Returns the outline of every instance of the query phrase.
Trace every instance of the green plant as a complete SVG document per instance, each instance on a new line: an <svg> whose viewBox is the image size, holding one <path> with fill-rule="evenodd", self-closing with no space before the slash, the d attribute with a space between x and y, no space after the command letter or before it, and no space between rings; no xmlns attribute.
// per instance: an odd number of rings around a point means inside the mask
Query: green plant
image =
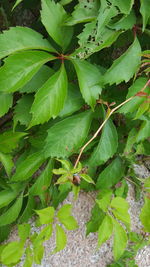
<svg viewBox="0 0 150 267"><path fill-rule="evenodd" d="M77 199L80 188L89 191L95 189L99 191L90 221L87 224L87 233L98 231L98 246L114 235L114 241L113 247L115 262L119 261L125 250L130 239L130 218L128 212L128 204L125 199L127 194L128 188L126 177L130 176L139 191L143 187L143 181L139 181L134 173L132 166L137 159L137 154L149 155L150 117L149 113L150 101L150 81L149 77L150 67L150 48L148 43L150 34L150 16L148 0L143 0L139 4L134 1L106 0L80 1L76 2L64 0L59 2L51 0L41 0L41 20L43 24L43 35L30 28L17 26L3 32L0 36L0 56L1 60L0 77L0 111L2 131L0 135L0 160L2 164L0 183L0 239L2 243L8 236L13 223L18 223L20 240L0 247L1 262L9 267L18 263L25 250L26 256L24 267L31 266L33 262L40 263L44 253L43 242L51 237L52 229L52 222L55 217L69 230L77 229L77 223L70 213L71 205L63 205L54 218L54 211L66 197L70 191L74 192ZM39 215L40 224L48 224L41 231L39 236L30 234L30 225L26 222L35 214ZM62 227L57 223L56 230L56 252L64 248L66 241L66 236ZM140 217L145 231L150 232L150 227L147 220L149 214L149 195L146 195L145 202ZM145 189L150 181L146 179ZM16 1L15 7L22 1ZM142 242L139 236L137 243Z"/></svg>

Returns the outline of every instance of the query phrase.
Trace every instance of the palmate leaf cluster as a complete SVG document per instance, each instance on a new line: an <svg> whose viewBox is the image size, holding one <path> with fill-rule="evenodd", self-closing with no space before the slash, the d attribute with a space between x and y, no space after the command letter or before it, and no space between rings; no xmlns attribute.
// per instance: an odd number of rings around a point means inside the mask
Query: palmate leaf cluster
<svg viewBox="0 0 150 267"><path fill-rule="evenodd" d="M113 250L115 263L110 266L136 266L133 257L139 248L148 242L141 237L131 232L130 225L129 206L126 200L128 189L127 176L135 184L138 191L142 191L145 197L145 203L139 216L145 232L150 232L149 215L150 206L149 195L149 178L145 181L137 179L132 166L136 162L137 156L141 154L147 157L150 153L149 137L150 133L150 88L149 84L150 60L150 0L141 0L138 4L133 0L104 0L80 1L63 0L59 1L49 0L41 0L40 15L43 26L41 33L31 28L18 26L12 27L0 34L0 113L2 124L0 135L0 160L1 164L0 175L0 241L2 242L7 238L14 223L18 224L19 241L0 245L0 261L7 266L13 266L17 264L25 252L26 258L23 267L28 267L35 263L40 264L44 251L43 242L50 239L54 227L56 232L56 249L51 253L56 253L65 247L67 239L64 229L73 230L77 228L77 222L71 214L71 204L64 205L57 211L58 206L67 196L71 190L77 199L80 189L88 191L98 190L98 194L91 214L91 218L87 224L87 235L91 232L98 232L98 247L112 236L114 237ZM39 235L30 233L30 226L27 222L35 214L39 216L38 225L44 225ZM81 153L81 158L77 159L80 150L88 141L89 145ZM129 240L136 244L136 249L127 245ZM93 135L104 121L100 134ZM12 7L13 9L23 1L18 0ZM52 224L56 217L58 221L55 228ZM7 116L13 119L7 121ZM93 142L89 141L94 135Z"/></svg>

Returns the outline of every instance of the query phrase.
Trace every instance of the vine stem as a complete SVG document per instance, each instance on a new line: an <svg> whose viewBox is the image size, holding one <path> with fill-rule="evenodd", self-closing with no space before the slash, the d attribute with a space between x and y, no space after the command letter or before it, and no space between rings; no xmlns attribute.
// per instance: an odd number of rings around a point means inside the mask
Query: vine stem
<svg viewBox="0 0 150 267"><path fill-rule="evenodd" d="M98 129L92 137L80 150L80 152L78 156L74 165L74 168L76 168L83 153L83 152L88 145L97 137L99 133L102 129L106 123L113 113L117 110L122 106L132 100L136 95L134 95L127 99L123 102L114 108L108 113L110 114L107 114L105 119ZM149 79L142 89L139 91L142 92L146 89L146 87L150 85L150 79Z"/></svg>

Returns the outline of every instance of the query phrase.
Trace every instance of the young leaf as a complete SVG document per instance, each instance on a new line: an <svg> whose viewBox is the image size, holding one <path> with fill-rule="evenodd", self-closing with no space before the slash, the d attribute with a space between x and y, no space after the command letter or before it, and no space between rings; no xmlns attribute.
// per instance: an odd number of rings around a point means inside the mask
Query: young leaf
<svg viewBox="0 0 150 267"><path fill-rule="evenodd" d="M110 206L113 208L112 211L112 212L116 218L124 222L127 227L131 226L130 225L130 217L128 212L129 206L128 202L123 198L119 197L115 197L111 202Z"/></svg>
<svg viewBox="0 0 150 267"><path fill-rule="evenodd" d="M47 190L51 183L52 175L52 171L54 163L53 159L50 159L50 160L47 165L45 169L44 169L40 175L36 180L36 181L33 185L29 190L30 194L35 195L33 196L38 195L39 195L43 193L43 192Z"/></svg>
<svg viewBox="0 0 150 267"><path fill-rule="evenodd" d="M28 93L37 92L44 84L54 73L54 70L46 65L43 65L39 70L32 78L29 82L25 84L26 85L22 87L19 91L22 93Z"/></svg>
<svg viewBox="0 0 150 267"><path fill-rule="evenodd" d="M66 160L63 160L57 159L57 161L61 162L62 166L68 171L70 171L71 170L73 166L70 161Z"/></svg>
<svg viewBox="0 0 150 267"><path fill-rule="evenodd" d="M130 46L126 52L117 59L114 62L110 68L109 68L104 76L104 82L105 84L109 83L110 85L115 83L118 84L122 82L123 81L128 82L133 76L137 70L140 63L141 53L141 48L138 40L137 37L131 46ZM132 62L131 60L132 57Z"/></svg>
<svg viewBox="0 0 150 267"><path fill-rule="evenodd" d="M107 212L108 208L108 207L110 204L112 196L112 191L106 191L106 192L102 197L101 199L97 199L95 200L99 207L101 209L105 212Z"/></svg>
<svg viewBox="0 0 150 267"><path fill-rule="evenodd" d="M57 169L53 169L53 173L56 175L67 174L67 170L63 169L64 168L61 168Z"/></svg>
<svg viewBox="0 0 150 267"><path fill-rule="evenodd" d="M78 226L77 222L73 216L71 216L71 212L72 206L70 204L66 204L64 205L60 208L60 209L57 214L57 216L60 222L65 226L67 230L74 230L78 228Z"/></svg>
<svg viewBox="0 0 150 267"><path fill-rule="evenodd" d="M98 230L98 247L99 247L111 237L113 229L113 225L112 220L110 216L106 215L101 224Z"/></svg>
<svg viewBox="0 0 150 267"><path fill-rule="evenodd" d="M18 100L16 105L14 109L14 114L13 118L14 122L14 129L19 121L21 125L26 125L26 126L28 125L30 121L32 116L31 115L29 112L32 104L33 102L33 96L31 95L26 95L22 96L22 98Z"/></svg>
<svg viewBox="0 0 150 267"><path fill-rule="evenodd" d="M34 211L38 214L39 218L41 224L50 224L48 223L53 222L54 217L54 213L55 211L53 207L49 207L39 210Z"/></svg>
<svg viewBox="0 0 150 267"><path fill-rule="evenodd" d="M150 215L150 199L146 197L145 198L145 202L142 208L140 215L140 219L144 227L145 231L150 232L150 219L149 221Z"/></svg>
<svg viewBox="0 0 150 267"><path fill-rule="evenodd" d="M72 60L72 62L76 70L77 75L80 89L83 97L84 98L86 103L89 104L93 110L96 103L96 100L99 99L99 95L101 94L102 89L100 85L101 74L97 67L93 65L86 61L77 60L76 58L76 60Z"/></svg>
<svg viewBox="0 0 150 267"><path fill-rule="evenodd" d="M40 152L36 152L32 154L31 154L23 161L19 164L14 175L12 176L11 181L21 181L26 180L32 176L35 172L41 165L44 161L45 159L41 152L40 150Z"/></svg>
<svg viewBox="0 0 150 267"><path fill-rule="evenodd" d="M116 158L102 171L98 177L97 183L96 184L96 188L99 189L111 188L113 186L121 179L124 173L124 169L122 160L120 158Z"/></svg>
<svg viewBox="0 0 150 267"><path fill-rule="evenodd" d="M67 242L67 238L65 233L62 227L57 224L56 225L56 247L52 253L54 254L55 253L65 248Z"/></svg>
<svg viewBox="0 0 150 267"><path fill-rule="evenodd" d="M13 265L18 263L23 254L24 250L24 247L22 243L18 241L16 241L9 243L3 250L3 252L1 258L2 263L8 266L9 264L11 267L12 263Z"/></svg>
<svg viewBox="0 0 150 267"><path fill-rule="evenodd" d="M84 141L88 133L90 127L92 116L92 115L91 111L88 111L72 116L61 121L57 123L49 129L48 133L48 137L46 138L45 153L46 157L67 157L73 153L75 151L80 148Z"/></svg>
<svg viewBox="0 0 150 267"><path fill-rule="evenodd" d="M15 221L18 217L21 210L22 205L23 197L24 196L20 195L14 204L5 212L0 216L0 226L4 226L5 225L10 224Z"/></svg>
<svg viewBox="0 0 150 267"><path fill-rule="evenodd" d="M150 0L140 0L141 3L140 12L142 14L143 20L143 26L142 30L144 31L148 22L148 21L150 17Z"/></svg>
<svg viewBox="0 0 150 267"><path fill-rule="evenodd" d="M4 153L10 153L12 150L16 148L20 139L26 135L27 135L27 134L23 132L18 132L6 131L2 134L0 134L0 151Z"/></svg>
<svg viewBox="0 0 150 267"><path fill-rule="evenodd" d="M92 166L100 165L104 163L110 158L113 156L117 149L118 143L118 138L116 128L110 118L105 125L102 131L102 136L101 134L100 140L97 147L96 148L93 152L90 159L90 164L94 165Z"/></svg>
<svg viewBox="0 0 150 267"><path fill-rule="evenodd" d="M54 59L55 57L46 52L40 51L22 51L24 52L17 53L10 56L4 60L5 64L0 68L0 91L9 92L14 92L18 90L26 84L34 75L40 68L42 65L49 61Z"/></svg>
<svg viewBox="0 0 150 267"><path fill-rule="evenodd" d="M33 116L30 125L30 127L34 125L46 122L52 117L54 118L58 115L62 108L63 108L67 93L67 77L64 65L63 63L59 71L54 74L38 91L35 96L35 99L31 108L31 112Z"/></svg>
<svg viewBox="0 0 150 267"><path fill-rule="evenodd" d="M0 152L0 163L1 161L5 169L8 176L10 176L12 168L13 168L14 164L12 160L12 156L8 154L3 154L5 153Z"/></svg>
<svg viewBox="0 0 150 267"><path fill-rule="evenodd" d="M22 224L18 225L18 234L21 240L21 241L25 242L26 240L29 236L31 228L30 224L24 223L26 224Z"/></svg>
<svg viewBox="0 0 150 267"><path fill-rule="evenodd" d="M0 113L0 117L1 117L7 113L10 107L11 109L13 102L13 98L12 94L7 94L0 92L0 108L1 106Z"/></svg>
<svg viewBox="0 0 150 267"><path fill-rule="evenodd" d="M114 237L113 252L115 260L118 260L122 255L127 245L127 241L128 241L127 235L124 229L117 221L113 219L113 223Z"/></svg>
<svg viewBox="0 0 150 267"><path fill-rule="evenodd" d="M83 179L84 180L89 183L95 184L95 183L91 177L89 175L85 174L80 174L80 175Z"/></svg>
<svg viewBox="0 0 150 267"><path fill-rule="evenodd" d="M35 49L40 50L45 50L51 52L56 52L56 51L50 44L46 39L43 39L43 36L39 33L35 31L30 28L17 26L18 27L13 27L8 30L9 31L4 31L3 34L0 34L0 45L1 43L0 50L0 58L3 58L11 54L19 51Z"/></svg>
<svg viewBox="0 0 150 267"><path fill-rule="evenodd" d="M68 16L63 7L60 3L56 3L52 0L42 0L42 5L41 18L42 22L50 36L54 39L57 44L63 47L67 47L72 37L72 29L63 25Z"/></svg>

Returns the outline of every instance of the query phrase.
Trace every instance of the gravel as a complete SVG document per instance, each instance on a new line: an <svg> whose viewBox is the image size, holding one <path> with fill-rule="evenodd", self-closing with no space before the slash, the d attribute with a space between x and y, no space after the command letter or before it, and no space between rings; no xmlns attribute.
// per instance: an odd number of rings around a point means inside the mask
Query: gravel
<svg viewBox="0 0 150 267"><path fill-rule="evenodd" d="M73 203L73 216L78 220L79 228L75 231L67 231L67 245L65 249L53 255L50 254L55 247L55 235L53 234L50 240L45 243L45 254L44 258L40 267L59 267L61 264L61 267L92 267L105 267L113 261L112 248L112 240L107 241L106 243L101 246L101 248L97 249L97 233L90 233L86 238L86 228L85 224L89 219L91 215L91 209L94 204L94 199L96 195L96 192L88 193L80 192L78 200L74 202L72 193L70 193L68 197L63 203ZM131 218L131 229L139 234L142 230L142 226L139 220L139 215L141 207L143 204L143 199L136 201L134 195L134 190L133 186L129 183L129 191L127 199L130 205L130 209L129 211ZM137 253L136 258L136 262L139 267L150 267L150 246L146 246ZM136 173L139 177L144 178L150 176L150 174L146 167L142 165L135 165L134 168ZM14 231L11 236L11 240L16 238L16 231ZM23 266L23 260L16 266L21 267ZM32 230L37 231L36 227L34 227L34 223L32 223ZM38 267L39 265L34 264L34 267Z"/></svg>

